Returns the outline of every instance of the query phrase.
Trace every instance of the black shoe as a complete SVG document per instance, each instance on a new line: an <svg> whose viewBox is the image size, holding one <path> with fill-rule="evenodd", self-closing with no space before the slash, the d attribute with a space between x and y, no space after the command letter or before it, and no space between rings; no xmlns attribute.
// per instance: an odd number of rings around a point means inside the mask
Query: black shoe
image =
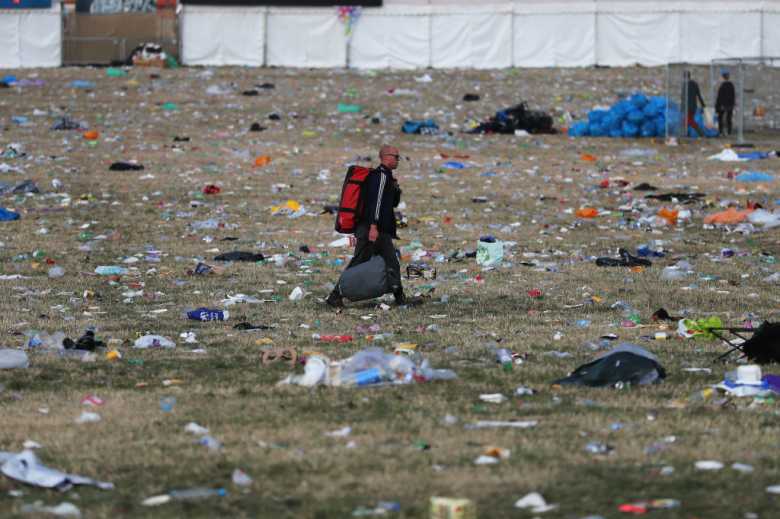
<svg viewBox="0 0 780 519"><path fill-rule="evenodd" d="M335 291L333 291L326 300L326 302L330 307L335 308L343 308L344 306L343 299L341 295Z"/></svg>

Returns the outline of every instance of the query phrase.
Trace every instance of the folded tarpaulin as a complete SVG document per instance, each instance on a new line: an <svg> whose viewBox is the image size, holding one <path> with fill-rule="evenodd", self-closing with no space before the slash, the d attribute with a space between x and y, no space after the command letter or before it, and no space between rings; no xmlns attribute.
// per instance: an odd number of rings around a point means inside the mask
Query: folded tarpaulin
<svg viewBox="0 0 780 519"><path fill-rule="evenodd" d="M0 471L7 477L26 484L46 488L52 488L60 490L66 490L74 485L91 485L106 490L115 488L113 483L96 481L90 478L66 473L47 467L41 463L33 451L25 450L19 453L0 452Z"/></svg>
<svg viewBox="0 0 780 519"><path fill-rule="evenodd" d="M629 343L623 343L616 348L593 361L579 367L567 377L554 381L553 384L570 385L582 385L594 387L614 386L619 383L637 385L643 385L660 382L660 380L666 377L666 373L654 355L640 347Z"/></svg>

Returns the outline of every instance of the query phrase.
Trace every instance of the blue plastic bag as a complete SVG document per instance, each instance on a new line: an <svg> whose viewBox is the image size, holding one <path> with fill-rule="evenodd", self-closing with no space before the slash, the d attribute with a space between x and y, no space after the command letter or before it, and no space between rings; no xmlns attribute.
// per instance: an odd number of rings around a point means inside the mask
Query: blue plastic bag
<svg viewBox="0 0 780 519"><path fill-rule="evenodd" d="M589 126L587 122L583 121L580 121L575 123L570 126L568 131L568 135L574 137L580 137L588 135L588 130Z"/></svg>
<svg viewBox="0 0 780 519"><path fill-rule="evenodd" d="M591 110L588 115L588 119L590 123L598 123L604 120L608 113L608 110Z"/></svg>
<svg viewBox="0 0 780 519"><path fill-rule="evenodd" d="M647 120L641 125L640 134L641 136L646 138L648 137L652 137L656 136L656 124L654 120Z"/></svg>
<svg viewBox="0 0 780 519"><path fill-rule="evenodd" d="M16 212L10 211L4 208L0 208L0 221L11 221L20 219L20 215Z"/></svg>
<svg viewBox="0 0 780 519"><path fill-rule="evenodd" d="M637 109L641 109L648 103L648 99L645 95L640 93L635 93L630 99L631 104Z"/></svg>
<svg viewBox="0 0 780 519"><path fill-rule="evenodd" d="M627 120L635 125L638 125L642 123L645 117L643 113L639 110L636 109L629 112L626 117Z"/></svg>
<svg viewBox="0 0 780 519"><path fill-rule="evenodd" d="M625 121L622 126L622 133L624 137L636 137L639 133L639 127L635 124L629 121Z"/></svg>

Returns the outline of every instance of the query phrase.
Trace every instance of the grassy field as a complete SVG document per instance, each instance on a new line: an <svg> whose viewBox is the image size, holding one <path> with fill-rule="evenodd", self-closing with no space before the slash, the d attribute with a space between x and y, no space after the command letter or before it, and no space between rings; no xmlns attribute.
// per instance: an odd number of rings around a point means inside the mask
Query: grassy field
<svg viewBox="0 0 780 519"><path fill-rule="evenodd" d="M21 451L25 439L40 442L39 457L51 467L117 484L112 491L80 486L64 494L27 487L0 477L0 517L17 517L26 503L72 501L86 517L282 517L342 518L383 501L398 502L396 517L426 518L431 495L474 499L480 518L534 517L512 504L534 490L559 507L544 517L618 517L620 504L663 498L679 500L679 507L651 512L667 518L776 517L780 499L764 489L780 483L780 417L776 402L739 399L694 405L687 398L736 366L712 362L726 348L719 342L678 339L670 322L666 342L647 339L665 328L649 318L659 308L693 317L719 316L726 324L779 319L778 286L762 281L778 270L779 230L744 233L701 225L726 200L777 208L778 183L745 184L728 177L740 168L778 173L777 159L745 164L706 161L729 141L686 142L676 148L652 141L465 135L467 124L524 99L560 118L568 111L581 118L595 104L611 104L621 92L661 93L664 71L653 68L460 72L429 71L432 82L416 82L419 73L226 68L164 70L156 80L146 68L112 79L103 68L15 71L19 77L43 80L44 85L0 89L0 148L22 142L28 156L0 161L18 170L0 174L3 183L34 179L42 193L4 196L3 205L22 214L20 221L0 223L2 274L25 277L0 281L0 324L3 347L23 347L28 330L61 331L75 339L91 326L123 359L84 362L33 349L29 369L0 371L0 451ZM423 307L382 309L376 302L353 304L337 314L322 303L352 250L333 247L333 218L321 209L336 202L346 165L371 161L382 143L396 144L404 157L398 170L409 226L401 230L402 269L418 249L439 272L436 280L404 280L407 292L431 294ZM275 385L293 371L287 363L261 364L264 349L287 347L341 359L373 344L391 352L395 343L413 343L434 366L456 371L456 381L356 389ZM590 344L609 332L656 353L669 376L659 385L619 389L559 388L549 384L595 356ZM693 218L658 228L634 225L641 216L678 204L648 200L633 186L647 181L661 192L704 192L707 198L687 206ZM667 254L642 271L597 267L592 259L643 244L662 247ZM475 250L480 235L515 243L500 267L485 271L471 258L434 263L434 259ZM145 507L140 504L147 497L194 486L225 487L226 497ZM229 306L229 321L201 323L184 319L184 310L202 306L221 308L226 297L241 292L267 302ZM399 128L406 118L434 118L450 135L406 137ZM101 133L92 144L78 131L50 131L51 124L64 113ZM173 350L136 350L131 344L145 333L161 334L178 342ZM220 265L213 256L235 250L260 252L274 261ZM491 350L498 344L525 357L510 374L500 369ZM213 452L184 430L190 421L208 428L224 447ZM471 429L478 420L538 420L530 429ZM685 258L696 273L680 281L662 281L661 270ZM473 461L491 447L508 448L512 456L494 465L476 465ZM307 214L293 219L270 209L291 199L303 204ZM642 318L640 327L624 327L617 301L629 303ZM323 344L311 338L313 334L353 334L350 344ZM130 271L118 278L93 275L98 265L123 265ZM111 162L137 159L144 171L109 172ZM206 276L187 275L200 260L225 270ZM603 209L604 216L579 220L573 212L584 205ZM713 473L694 469L698 460L720 460L726 467ZM233 485L231 475L238 467L254 479L248 487ZM242 320L274 328L239 332L232 326ZM503 393L509 400L498 405L480 401L483 393ZM247 98L240 93L266 81L276 87ZM337 113L337 103L361 104L361 114ZM98 423L74 423L84 410L100 413ZM637 159L620 152L640 146L656 153ZM591 441L612 447L607 455L585 451ZM80 403L89 394L106 402L93 410ZM760 149L774 149L772 136L755 136ZM221 227L197 230L192 224L215 218ZM71 88L76 79L95 81L93 90ZM60 279L46 276L52 262L66 271ZM172 412L161 411L160 399L176 397ZM465 163L464 170L441 169L448 159ZM287 299L296 286L308 293L300 302ZM519 385L535 389L534 396L514 396ZM730 469L734 462L752 465L752 474ZM198 344L186 344L179 334L194 331ZM465 93L480 93L479 103L461 102ZM219 195L201 193L209 183L221 187ZM266 154L271 164L256 168L255 159ZM346 438L325 434L350 426ZM724 259L721 248L732 248L736 255ZM207 95L213 85L230 93ZM254 121L268 129L247 132ZM389 96L390 88L414 91ZM382 343L370 336L391 333Z"/></svg>

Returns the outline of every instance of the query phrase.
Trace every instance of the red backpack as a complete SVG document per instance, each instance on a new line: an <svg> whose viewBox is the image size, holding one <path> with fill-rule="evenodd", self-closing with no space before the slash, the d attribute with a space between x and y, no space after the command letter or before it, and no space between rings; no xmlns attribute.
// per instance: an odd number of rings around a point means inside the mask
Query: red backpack
<svg viewBox="0 0 780 519"><path fill-rule="evenodd" d="M371 169L365 167L352 165L348 168L343 185L336 219L335 230L340 233L346 234L350 234L354 233L363 210L363 202L361 194L362 188L364 183L371 171Z"/></svg>

